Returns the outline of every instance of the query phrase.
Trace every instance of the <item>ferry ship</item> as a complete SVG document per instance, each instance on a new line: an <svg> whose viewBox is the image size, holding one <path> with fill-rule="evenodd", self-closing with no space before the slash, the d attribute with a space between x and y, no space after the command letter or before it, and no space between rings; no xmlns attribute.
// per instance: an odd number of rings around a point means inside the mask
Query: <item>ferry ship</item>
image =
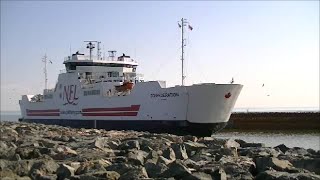
<svg viewBox="0 0 320 180"><path fill-rule="evenodd" d="M46 68L45 69L45 87L43 94L31 95L23 95L19 101L22 117L19 121L28 122L33 122L47 124L54 124L79 128L98 128L110 130L131 130L157 132L178 133L186 133L194 135L209 136L213 133L225 127L230 117L233 108L243 86L239 84L225 84L205 83L189 85L184 85L184 77L183 67L185 40L183 36L184 28L187 24L184 18L179 25L182 30L182 84L172 87L166 87L166 81L144 81L143 75L137 73L138 62L126 54L116 57L116 51L109 51L109 57L101 57L100 41L86 41L89 55L77 52L69 56L64 59L65 70L59 74L57 83L53 89L47 89L47 83ZM97 48L97 54L93 55L94 48ZM46 56L43 60L46 67L47 60Z"/></svg>

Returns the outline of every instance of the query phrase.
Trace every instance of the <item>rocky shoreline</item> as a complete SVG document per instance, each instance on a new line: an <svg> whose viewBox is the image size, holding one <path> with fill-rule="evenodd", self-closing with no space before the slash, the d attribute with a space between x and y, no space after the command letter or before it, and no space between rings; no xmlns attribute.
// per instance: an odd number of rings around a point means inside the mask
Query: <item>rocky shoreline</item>
<svg viewBox="0 0 320 180"><path fill-rule="evenodd" d="M77 129L52 125L10 122L1 122L0 127L0 179L4 180L15 179L27 180L32 179L46 180L61 179L79 180L110 179L118 180L135 179L185 179L190 180L221 179L255 179L259 180L268 179L290 180L295 179L311 180L320 179L320 151L296 147L289 148L282 144L275 147L266 147L261 143L248 143L240 139L232 140L218 139L211 137L179 136L168 134L157 134L145 132L127 131L111 131L92 129Z"/></svg>

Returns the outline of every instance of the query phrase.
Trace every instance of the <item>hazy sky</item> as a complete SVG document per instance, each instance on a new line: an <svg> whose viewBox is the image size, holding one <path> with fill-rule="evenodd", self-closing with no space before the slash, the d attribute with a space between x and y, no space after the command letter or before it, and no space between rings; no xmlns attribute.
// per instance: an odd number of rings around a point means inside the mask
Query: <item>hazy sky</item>
<svg viewBox="0 0 320 180"><path fill-rule="evenodd" d="M242 83L244 87L235 107L319 107L319 1L285 1L281 2L271 1L267 2L249 1L223 2L219 1L207 2L179 2L107 2L99 1L95 2L75 1L44 2L36 1L1 1L1 111L19 109L18 102L22 94L30 94L41 93L44 86L43 64L41 59L45 52L53 63L48 66L49 87L54 87L59 71L64 68L62 63L64 57L69 55L70 44L73 52L77 50L88 53L83 44L83 40L99 40L103 42L105 51L113 49L117 50L119 55L125 53L135 58L140 64L138 71L144 74L146 80L166 80L169 87L181 83L180 39L181 35L177 23L182 17L187 18L194 28L191 32L187 32L186 66L187 84L210 82L219 83L229 83L233 76L236 83Z"/></svg>

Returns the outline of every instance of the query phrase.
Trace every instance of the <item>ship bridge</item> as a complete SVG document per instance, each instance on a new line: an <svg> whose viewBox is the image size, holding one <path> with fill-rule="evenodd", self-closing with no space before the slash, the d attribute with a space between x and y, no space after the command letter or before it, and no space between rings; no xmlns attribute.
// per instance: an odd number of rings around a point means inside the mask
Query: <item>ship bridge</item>
<svg viewBox="0 0 320 180"><path fill-rule="evenodd" d="M64 62L66 69L67 72L73 72L77 70L77 67L85 66L90 67L110 67L131 68L134 73L138 65L138 63L128 56L124 54L116 59L115 57L110 56L106 58L102 58L95 56L87 56L78 52L77 52L71 56L66 57Z"/></svg>
<svg viewBox="0 0 320 180"><path fill-rule="evenodd" d="M96 41L84 41L88 42L87 47L89 50L89 55L86 55L78 51L70 56L65 58L63 64L65 63L66 73L77 73L80 80L88 80L91 82L97 82L101 81L108 82L124 82L126 81L138 83L143 81L143 75L136 73L138 63L129 56L123 53L121 56L116 57L116 51L114 50L108 51L109 57L101 56L100 47L100 42ZM92 52L96 45L97 47L97 53L95 57Z"/></svg>

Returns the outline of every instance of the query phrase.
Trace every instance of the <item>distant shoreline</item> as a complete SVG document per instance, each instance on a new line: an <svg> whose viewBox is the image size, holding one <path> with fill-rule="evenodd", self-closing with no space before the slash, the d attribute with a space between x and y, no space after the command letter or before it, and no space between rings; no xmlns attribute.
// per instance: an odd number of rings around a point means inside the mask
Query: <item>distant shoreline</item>
<svg viewBox="0 0 320 180"><path fill-rule="evenodd" d="M230 118L228 125L226 128L234 130L254 130L258 131L269 130L301 130L320 130L320 112L250 112L248 113L233 113Z"/></svg>

